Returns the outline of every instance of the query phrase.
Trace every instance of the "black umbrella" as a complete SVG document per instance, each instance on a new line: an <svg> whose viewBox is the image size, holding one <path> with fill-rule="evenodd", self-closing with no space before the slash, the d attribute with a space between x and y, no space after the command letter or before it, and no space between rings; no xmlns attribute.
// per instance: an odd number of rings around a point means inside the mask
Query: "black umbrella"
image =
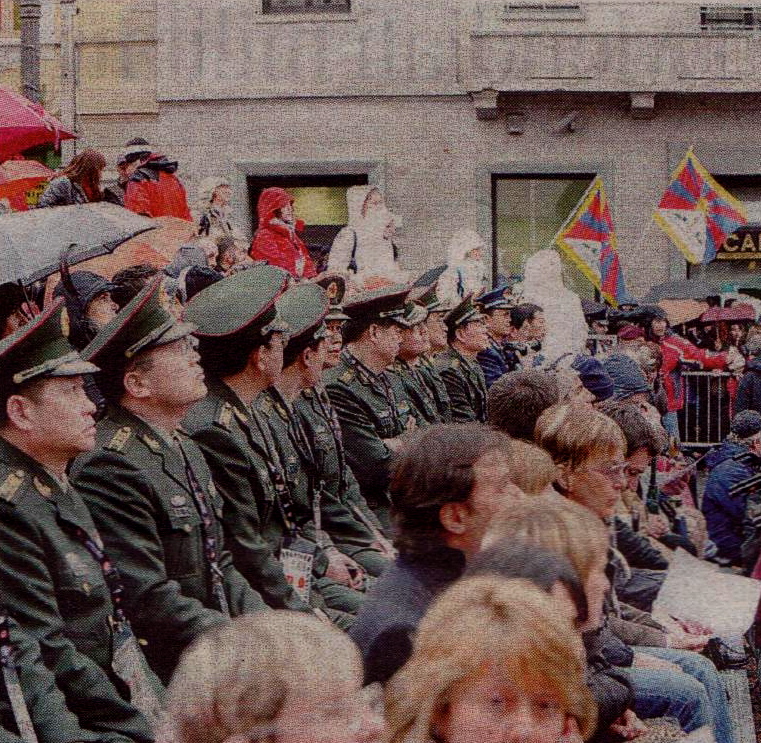
<svg viewBox="0 0 761 743"><path fill-rule="evenodd" d="M700 278L664 282L652 287L642 302L654 304L665 299L700 299L721 294L721 284Z"/></svg>
<svg viewBox="0 0 761 743"><path fill-rule="evenodd" d="M65 250L67 262L71 265L111 252L122 243L139 234L158 227L158 222L113 204L103 202L38 209L0 216L0 283L11 282L31 283L58 271L60 257Z"/></svg>

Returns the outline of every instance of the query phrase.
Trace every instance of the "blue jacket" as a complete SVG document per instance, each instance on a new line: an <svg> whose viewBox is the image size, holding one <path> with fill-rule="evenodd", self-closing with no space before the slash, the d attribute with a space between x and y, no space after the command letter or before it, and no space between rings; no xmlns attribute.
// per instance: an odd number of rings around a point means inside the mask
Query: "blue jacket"
<svg viewBox="0 0 761 743"><path fill-rule="evenodd" d="M706 466L709 472L724 461L733 457L746 451L746 447L734 441L725 440L720 444L713 448L706 454L705 461Z"/></svg>
<svg viewBox="0 0 761 743"><path fill-rule="evenodd" d="M736 458L747 451L746 447L742 447L743 451L715 466L707 480L702 502L702 510L706 519L709 537L716 545L720 556L731 560L733 564L741 564L741 547L743 539L743 524L747 495L731 497L729 491L733 486L752 476L761 469L761 458L754 465Z"/></svg>
<svg viewBox="0 0 761 743"><path fill-rule="evenodd" d="M420 621L435 597L461 576L465 566L464 555L459 551L443 547L437 551L416 557L401 555L385 571L368 593L349 634L358 646L363 656L366 684L377 682L385 683L410 657L412 650L412 638Z"/></svg>
<svg viewBox="0 0 761 743"><path fill-rule="evenodd" d="M510 370L507 365L504 351L501 346L492 340L489 347L477 354L477 360L483 371L486 382L487 388L491 386L495 381Z"/></svg>

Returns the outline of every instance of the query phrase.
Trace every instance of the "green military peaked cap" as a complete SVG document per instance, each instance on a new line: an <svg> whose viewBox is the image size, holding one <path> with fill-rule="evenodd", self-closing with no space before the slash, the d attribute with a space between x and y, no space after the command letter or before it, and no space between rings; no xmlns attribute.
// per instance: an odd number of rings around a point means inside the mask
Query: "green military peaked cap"
<svg viewBox="0 0 761 743"><path fill-rule="evenodd" d="M452 330L470 322L481 320L483 316L473 302L473 293L468 293L463 300L445 315L444 320L446 327Z"/></svg>
<svg viewBox="0 0 761 743"><path fill-rule="evenodd" d="M99 367L84 360L68 341L69 323L63 299L58 299L40 314L14 333L0 340L0 389L4 392L33 379L47 377L72 376L97 372Z"/></svg>
<svg viewBox="0 0 761 743"><path fill-rule="evenodd" d="M419 304L423 306L429 313L444 313L450 311L453 306L449 303L444 302L437 296L436 289L437 285L435 284L418 291L421 292L411 297Z"/></svg>
<svg viewBox="0 0 761 743"><path fill-rule="evenodd" d="M180 321L169 311L171 301L164 288L161 275L157 275L111 320L101 328L95 337L82 353L83 357L97 363L101 366L108 366L131 359L139 352L170 343L186 336L194 331L194 326Z"/></svg>
<svg viewBox="0 0 761 743"><path fill-rule="evenodd" d="M403 316L405 305L410 289L407 285L395 284L375 290L364 292L355 296L343 306L344 313L352 320L358 320L372 322L384 319L397 320Z"/></svg>
<svg viewBox="0 0 761 743"><path fill-rule="evenodd" d="M423 322L428 316L428 310L424 307L417 303L409 300L405 305L403 316L396 321L405 328L411 328Z"/></svg>
<svg viewBox="0 0 761 743"><path fill-rule="evenodd" d="M305 282L300 284L295 284L287 290L276 300L277 315L288 325L289 340L288 345L302 341L310 342L326 336L327 332L324 321L329 309L329 302L328 297L324 289L314 283Z"/></svg>
<svg viewBox="0 0 761 743"><path fill-rule="evenodd" d="M262 339L271 331L282 332L288 329L276 314L276 300L288 286L289 273L277 267L266 265L257 265L229 276L199 292L188 304L185 309L184 318L196 326L195 334L200 338L223 338L235 336L242 340L252 334L254 338Z"/></svg>

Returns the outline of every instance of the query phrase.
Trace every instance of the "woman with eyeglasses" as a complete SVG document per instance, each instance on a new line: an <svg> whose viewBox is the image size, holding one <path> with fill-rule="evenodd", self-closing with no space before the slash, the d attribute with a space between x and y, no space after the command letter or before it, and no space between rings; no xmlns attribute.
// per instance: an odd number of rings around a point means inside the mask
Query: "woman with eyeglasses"
<svg viewBox="0 0 761 743"><path fill-rule="evenodd" d="M265 611L239 617L206 633L183 654L169 687L168 721L158 743L349 743L381 743L385 738L380 687L362 688L362 666L359 652L350 639L338 629L309 615L287 611Z"/></svg>
<svg viewBox="0 0 761 743"><path fill-rule="evenodd" d="M386 689L386 703L392 743L561 743L578 730L577 738L587 739L595 728L596 706L584 682L583 647L566 614L558 611L554 599L526 580L507 580L490 574L458 581L435 601L419 626L411 659L393 676Z"/></svg>
<svg viewBox="0 0 761 743"><path fill-rule="evenodd" d="M725 689L714 665L706 658L694 652L673 647L682 635L672 632L648 613L636 610L619 601L614 590L605 605L606 620L628 650L624 659L612 662L623 669L635 692L634 711L642 719L665 716L676 717L684 731L688 733L703 727L713 730L717 743L733 743L734 739ZM617 502L626 481L625 439L620 427L610 418L589 406L553 405L544 411L537 421L534 440L551 455L558 469L556 488L569 499L586 508L601 519L607 521L614 515ZM653 636L652 629L659 630L660 646L656 646L649 640L633 640L636 625L649 625L648 639ZM614 586L622 558L612 549L606 566Z"/></svg>

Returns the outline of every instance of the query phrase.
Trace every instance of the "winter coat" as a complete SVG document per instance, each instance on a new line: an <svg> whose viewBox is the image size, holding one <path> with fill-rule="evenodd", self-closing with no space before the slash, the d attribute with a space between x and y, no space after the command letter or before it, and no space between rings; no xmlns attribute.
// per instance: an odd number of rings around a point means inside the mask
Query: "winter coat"
<svg viewBox="0 0 761 743"><path fill-rule="evenodd" d="M659 342L663 356L663 364L660 372L666 394L668 411L672 412L680 410L684 407L684 392L681 373L685 364L692 366L699 366L706 370L721 369L726 368L727 358L727 353L714 353L698 348L688 340L673 333L669 333Z"/></svg>
<svg viewBox="0 0 761 743"><path fill-rule="evenodd" d="M59 176L51 180L39 199L37 206L39 208L70 205L88 203L88 199L84 191L80 185L72 181L66 176Z"/></svg>
<svg viewBox="0 0 761 743"><path fill-rule="evenodd" d="M725 459L712 470L707 480L702 502L702 510L706 520L709 536L716 545L720 556L729 559L735 564L741 564L741 548L743 540L743 522L745 514L747 494L733 496L729 493L732 487L752 476L761 469L761 459L754 458L754 462L746 461L747 447L741 447L741 451L731 458Z"/></svg>
<svg viewBox="0 0 761 743"><path fill-rule="evenodd" d="M346 195L348 211L347 225L339 231L332 244L328 261L328 271L355 274L355 282L361 286L369 277L381 277L394 282L404 281L406 277L399 267L397 250L392 240L384 237L384 232L390 221L395 221L395 217L385 206L378 210L372 210L366 217L362 213L363 207L368 196L377 187L370 185L348 187Z"/></svg>
<svg viewBox="0 0 761 743"><path fill-rule="evenodd" d="M546 365L551 365L564 356L569 359L569 364L585 348L588 337L588 329L579 296L564 286L560 255L554 250L539 250L530 256L525 267L521 301L536 304L543 310L547 332L542 342L542 353Z"/></svg>
<svg viewBox="0 0 761 743"><path fill-rule="evenodd" d="M466 256L475 249L481 249L482 253L486 251L486 243L479 234L471 230L464 229L455 233L452 237L447 248L448 266L439 279L436 291L438 297L443 303L458 304L468 293L480 294L489 283L485 263L481 260L474 260Z"/></svg>
<svg viewBox="0 0 761 743"><path fill-rule="evenodd" d="M295 227L277 218L275 212L293 202L292 197L283 188L273 187L262 190L257 206L259 226L253 238L248 255L254 260L263 260L271 265L283 268L297 279L312 278L318 273L306 247L297 234L297 230L304 224L298 221Z"/></svg>
<svg viewBox="0 0 761 743"><path fill-rule="evenodd" d="M191 221L192 219L184 186L175 174L178 164L159 154L152 154L146 163L140 166L132 175L127 184L124 200L124 206L131 211L151 217L171 216Z"/></svg>
<svg viewBox="0 0 761 743"><path fill-rule="evenodd" d="M706 455L704 460L709 473L717 466L726 460L730 459L736 455L748 451L744 445L728 439L725 439L722 443L710 450Z"/></svg>
<svg viewBox="0 0 761 743"><path fill-rule="evenodd" d="M650 543L647 538L633 530L631 526L619 517L614 517L614 525L616 536L617 547L632 568L639 568L651 570L667 570L669 564L665 557L654 547Z"/></svg>
<svg viewBox="0 0 761 743"><path fill-rule="evenodd" d="M739 383L735 404L735 413L739 413L743 410L750 409L761 412L761 358L754 357L748 361L746 369Z"/></svg>

